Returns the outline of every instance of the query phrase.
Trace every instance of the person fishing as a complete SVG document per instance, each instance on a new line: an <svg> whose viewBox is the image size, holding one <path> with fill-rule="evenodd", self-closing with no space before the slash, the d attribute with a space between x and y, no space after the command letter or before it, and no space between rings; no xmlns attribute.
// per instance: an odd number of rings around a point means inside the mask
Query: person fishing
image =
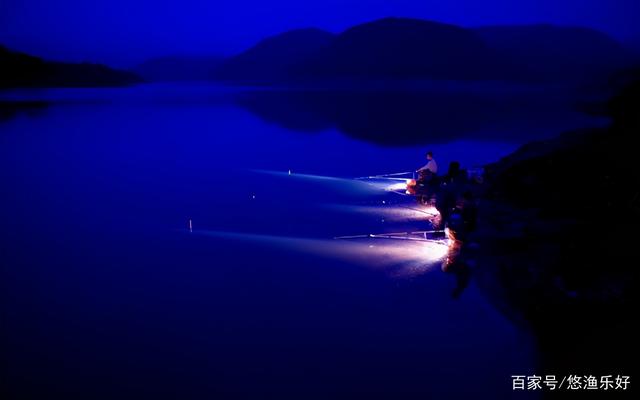
<svg viewBox="0 0 640 400"><path fill-rule="evenodd" d="M433 157L433 153L430 151L426 153L427 164L422 167L415 172L421 173L428 170L433 176L437 175L438 169L437 163Z"/></svg>
<svg viewBox="0 0 640 400"><path fill-rule="evenodd" d="M432 198L434 198L439 181L436 175L438 169L436 161L433 159L433 155L430 151L426 153L427 164L417 170L418 176L415 180L410 183L407 188L410 193L416 195L419 202L423 204L430 203Z"/></svg>

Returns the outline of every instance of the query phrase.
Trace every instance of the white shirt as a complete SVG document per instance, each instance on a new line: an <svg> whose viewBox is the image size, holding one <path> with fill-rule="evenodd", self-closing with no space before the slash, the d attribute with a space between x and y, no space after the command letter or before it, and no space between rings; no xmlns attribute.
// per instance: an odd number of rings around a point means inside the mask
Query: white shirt
<svg viewBox="0 0 640 400"><path fill-rule="evenodd" d="M436 161L434 159L430 159L427 164L419 169L418 171L429 170L435 175L436 174L438 169Z"/></svg>

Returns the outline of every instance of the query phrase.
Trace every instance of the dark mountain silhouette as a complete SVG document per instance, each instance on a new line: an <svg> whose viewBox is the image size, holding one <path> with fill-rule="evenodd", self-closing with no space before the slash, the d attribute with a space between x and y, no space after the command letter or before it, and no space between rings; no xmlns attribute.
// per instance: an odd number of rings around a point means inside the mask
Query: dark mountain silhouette
<svg viewBox="0 0 640 400"><path fill-rule="evenodd" d="M632 52L603 33L587 28L559 27L550 25L502 26L469 29L447 24L408 18L386 18L355 26L337 35L314 29L296 30L266 39L250 49L224 62L216 78L243 83L284 83L368 80L389 81L427 79L468 80L501 80L531 82L584 82L596 76L602 77L634 63Z"/></svg>
<svg viewBox="0 0 640 400"><path fill-rule="evenodd" d="M481 27L473 30L491 47L497 50L504 59L509 59L514 68L514 72L519 80L540 81L586 81L592 78L606 76L633 63L634 58L631 52L621 44L603 33L592 29L579 27L563 27L545 24L538 25Z"/></svg>
<svg viewBox="0 0 640 400"><path fill-rule="evenodd" d="M249 82L275 82L294 78L293 72L297 67L306 63L318 54L332 42L334 35L328 32L312 28L289 31L263 40L248 50L226 60L216 71L216 77L223 80Z"/></svg>
<svg viewBox="0 0 640 400"><path fill-rule="evenodd" d="M132 70L146 80L154 82L167 81L184 81L209 80L213 78L213 74L215 70L222 62L223 58L218 56L189 56L175 55L150 59L132 69Z"/></svg>
<svg viewBox="0 0 640 400"><path fill-rule="evenodd" d="M141 82L140 78L132 73L113 69L100 64L82 63L78 64L46 61L40 58L9 50L0 45L0 65L2 72L0 76L0 88L21 87L89 87L112 86L123 86Z"/></svg>
<svg viewBox="0 0 640 400"><path fill-rule="evenodd" d="M502 64L495 64L498 54L486 46L482 40L472 32L456 26L408 18L386 18L353 27L336 36L318 29L305 29L292 31L266 39L250 49L226 61L218 72L217 77L233 81L266 83L300 81L311 81L319 79L417 78L468 79L498 77ZM474 68L468 68L469 63L473 63Z"/></svg>
<svg viewBox="0 0 640 400"><path fill-rule="evenodd" d="M314 64L303 66L299 72L321 77L332 77L337 76L373 78L425 78L448 79L476 79L496 77L501 64L496 64L497 54L471 31L452 25L407 18L385 18L350 28L336 37L326 49L313 60Z"/></svg>

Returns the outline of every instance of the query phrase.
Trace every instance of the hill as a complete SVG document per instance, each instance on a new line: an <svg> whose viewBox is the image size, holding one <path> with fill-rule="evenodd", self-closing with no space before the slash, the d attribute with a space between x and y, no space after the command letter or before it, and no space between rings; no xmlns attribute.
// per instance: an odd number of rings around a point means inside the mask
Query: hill
<svg viewBox="0 0 640 400"><path fill-rule="evenodd" d="M551 25L497 26L470 29L448 24L416 19L395 17L382 19L354 26L337 35L316 29L295 30L265 39L253 47L223 62L214 77L227 81L243 83L299 83L367 81L432 80L497 80L536 83L583 83L593 79L605 77L634 64L636 60L631 51L603 33L591 29L574 27L560 27Z"/></svg>
<svg viewBox="0 0 640 400"><path fill-rule="evenodd" d="M330 44L334 37L331 33L317 29L310 28L290 31L263 40L249 49L237 55L226 60L217 70L215 76L219 79L231 81L254 82L276 82L295 78L294 71L300 66L306 64Z"/></svg>
<svg viewBox="0 0 640 400"><path fill-rule="evenodd" d="M500 53L503 58L510 60L514 68L514 72L519 80L544 81L584 81L597 77L609 75L632 64L635 60L631 52L621 44L605 34L592 29L579 27L564 27L545 24L538 25L512 26L497 26L478 28L473 30L491 47Z"/></svg>
<svg viewBox="0 0 640 400"><path fill-rule="evenodd" d="M68 63L47 61L37 57L18 52L11 51L0 45L0 65L2 69L0 76L0 88L27 87L89 87L124 86L138 83L142 81L138 76L132 73L113 69L103 65L88 63Z"/></svg>

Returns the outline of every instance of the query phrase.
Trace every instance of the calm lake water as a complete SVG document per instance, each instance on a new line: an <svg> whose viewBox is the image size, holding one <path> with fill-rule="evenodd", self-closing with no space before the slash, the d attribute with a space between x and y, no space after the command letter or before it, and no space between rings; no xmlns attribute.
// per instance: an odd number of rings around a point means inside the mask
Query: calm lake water
<svg viewBox="0 0 640 400"><path fill-rule="evenodd" d="M452 297L456 277L441 272L441 245L379 240L334 241L335 236L429 229L428 223L407 198L385 192L383 184L369 185L354 181L353 177L412 170L424 164L423 152L433 150L442 170L454 159L469 167L495 161L528 140L552 136L565 130L604 123L571 110L571 97L559 95L544 99L539 92L499 90L437 91L419 99L385 101L380 95L323 94L239 91L209 86L150 85L124 89L31 90L0 93L0 100L43 101L32 107L13 109L0 120L1 254L2 359L7 369L4 385L14 398L282 398L466 398L478 393L493 399L511 396L511 375L536 372L536 350L531 336L496 310L473 280L458 299ZM415 101L427 107L406 110Z"/></svg>

